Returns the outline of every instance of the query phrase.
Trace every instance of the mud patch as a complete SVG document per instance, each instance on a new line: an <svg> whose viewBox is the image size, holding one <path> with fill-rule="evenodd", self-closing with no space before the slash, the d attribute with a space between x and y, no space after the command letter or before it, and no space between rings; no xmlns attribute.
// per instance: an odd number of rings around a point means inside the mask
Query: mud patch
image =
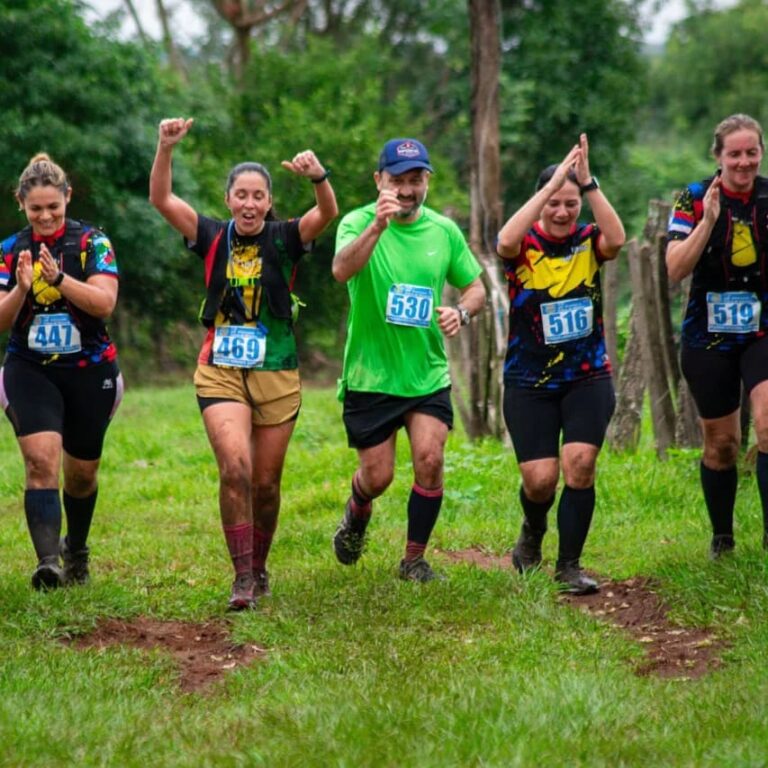
<svg viewBox="0 0 768 768"><path fill-rule="evenodd" d="M170 654L180 671L180 688L186 692L197 691L217 681L230 670L247 665L265 656L265 649L253 644L240 645L232 643L229 625L224 622L195 623L176 621L159 621L143 617L130 621L103 619L91 633L66 639L67 644L79 649L95 648L102 649L117 645L130 646L145 650L161 649Z"/></svg>
<svg viewBox="0 0 768 768"><path fill-rule="evenodd" d="M619 581L614 581L589 573L599 582L600 592L590 595L561 595L561 601L574 606L601 620L614 624L626 632L644 648L646 658L637 668L637 675L690 679L697 678L721 666L720 654L726 646L711 630L678 626L669 620L667 607L656 591L658 584L651 579L640 577ZM513 568L509 554L503 556L493 555L476 548L454 551L436 550L451 561L469 563L482 568Z"/></svg>

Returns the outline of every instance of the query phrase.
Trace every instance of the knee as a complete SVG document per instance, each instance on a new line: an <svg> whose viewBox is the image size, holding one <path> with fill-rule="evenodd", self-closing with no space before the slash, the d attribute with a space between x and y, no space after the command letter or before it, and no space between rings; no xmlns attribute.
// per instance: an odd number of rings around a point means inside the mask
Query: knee
<svg viewBox="0 0 768 768"><path fill-rule="evenodd" d="M555 494L559 477L557 473L546 472L542 472L523 477L523 489L526 496L530 501L537 503L544 503L550 500Z"/></svg>
<svg viewBox="0 0 768 768"><path fill-rule="evenodd" d="M375 498L383 494L392 482L394 477L394 471L392 467L386 466L369 467L360 473L364 491L373 498Z"/></svg>
<svg viewBox="0 0 768 768"><path fill-rule="evenodd" d="M414 457L414 471L416 482L423 487L428 488L435 488L442 485L444 463L442 450L431 450Z"/></svg>
<svg viewBox="0 0 768 768"><path fill-rule="evenodd" d="M251 486L250 469L243 460L236 457L231 457L220 463L219 470L221 488L234 492L243 492Z"/></svg>
<svg viewBox="0 0 768 768"><path fill-rule="evenodd" d="M728 434L711 437L705 441L703 454L703 458L705 465L713 469L726 469L734 466L737 460L739 448L739 441L737 435Z"/></svg>
<svg viewBox="0 0 768 768"><path fill-rule="evenodd" d="M40 454L29 454L24 457L26 481L29 487L48 488L58 487L59 477L59 472L58 461L54 461L53 457Z"/></svg>
<svg viewBox="0 0 768 768"><path fill-rule="evenodd" d="M594 459L583 457L575 457L572 461L563 465L563 474L565 483L570 487L576 489L583 489L588 488L594 485L596 468Z"/></svg>
<svg viewBox="0 0 768 768"><path fill-rule="evenodd" d="M253 484L253 492L254 498L260 506L265 506L278 504L280 500L280 484L279 480L270 480L268 481L259 481Z"/></svg>
<svg viewBox="0 0 768 768"><path fill-rule="evenodd" d="M85 498L95 492L97 487L97 474L95 470L89 471L78 469L66 473L65 480L65 489L69 495L79 498Z"/></svg>

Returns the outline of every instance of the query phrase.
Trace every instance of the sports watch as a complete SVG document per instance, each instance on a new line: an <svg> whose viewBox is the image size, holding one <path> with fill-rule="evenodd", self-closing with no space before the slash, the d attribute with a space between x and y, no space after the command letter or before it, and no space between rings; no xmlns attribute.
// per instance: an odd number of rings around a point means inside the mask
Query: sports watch
<svg viewBox="0 0 768 768"><path fill-rule="evenodd" d="M459 312L460 320L460 326L465 326L469 325L471 318L469 311L459 303L455 308Z"/></svg>
<svg viewBox="0 0 768 768"><path fill-rule="evenodd" d="M582 194L599 189L600 187L598 180L596 176L592 176L590 181L584 185L580 185L579 189Z"/></svg>

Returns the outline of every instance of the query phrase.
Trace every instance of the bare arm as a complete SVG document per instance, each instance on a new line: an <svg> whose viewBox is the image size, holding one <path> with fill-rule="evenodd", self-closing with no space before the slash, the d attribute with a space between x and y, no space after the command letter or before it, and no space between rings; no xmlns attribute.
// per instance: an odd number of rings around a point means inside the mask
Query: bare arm
<svg viewBox="0 0 768 768"><path fill-rule="evenodd" d="M374 221L354 240L345 246L335 254L332 265L332 272L335 279L340 282L346 282L361 270L367 264L380 237L389 224L389 220L401 209L395 190L383 189L379 194L376 205L376 212Z"/></svg>
<svg viewBox="0 0 768 768"><path fill-rule="evenodd" d="M684 240L675 240L668 242L666 256L667 274L672 281L680 281L692 273L701 256L710 237L720 212L720 177L713 180L706 193L703 200L703 217L696 225L690 235Z"/></svg>
<svg viewBox="0 0 768 768"><path fill-rule="evenodd" d="M460 299L459 304L467 310L471 316L475 316L484 308L486 295L485 286L479 276L460 291ZM457 307L445 306L438 306L436 310L438 314L438 325L445 336L449 338L455 336L460 330L461 315Z"/></svg>
<svg viewBox="0 0 768 768"><path fill-rule="evenodd" d="M32 256L30 250L23 250L19 255L16 272L16 284L11 290L0 295L0 332L5 331L11 328L19 312L25 301L27 294L31 287L33 277Z"/></svg>
<svg viewBox="0 0 768 768"><path fill-rule="evenodd" d="M187 202L172 193L172 156L175 145L181 141L191 128L194 119L172 118L162 120L159 125L158 143L150 177L149 199L152 204L170 224L188 240L194 242L197 237L198 216L196 212Z"/></svg>
<svg viewBox="0 0 768 768"><path fill-rule="evenodd" d="M568 171L574 168L581 153L580 145L574 145L558 167L550 180L538 191L514 214L507 221L501 229L498 236L497 251L500 256L505 259L514 259L520 252L522 242L527 232L540 217L542 211L548 199L563 186L566 180Z"/></svg>
<svg viewBox="0 0 768 768"><path fill-rule="evenodd" d="M626 239L625 231L620 218L600 188L585 192L593 214L600 231L599 242L599 250L604 259L611 260L617 256ZM583 132L578 140L581 151L575 166L576 177L580 187L587 185L593 178L589 168L589 148L587 135Z"/></svg>
<svg viewBox="0 0 768 768"><path fill-rule="evenodd" d="M112 313L116 304L118 292L118 280L114 277L106 274L98 275L93 275L82 281L70 275L64 274L62 280L56 287L63 297L80 309L90 315L102 319L109 317ZM60 274L59 265L54 259L45 244L41 244L40 251L41 277L52 286Z"/></svg>
<svg viewBox="0 0 768 768"><path fill-rule="evenodd" d="M311 242L319 236L327 226L338 214L338 208L333 188L328 180L326 170L311 150L306 150L299 153L290 161L283 161L282 166L296 174L314 180L325 177L322 181L313 184L316 204L301 217L299 224L300 237L303 243Z"/></svg>

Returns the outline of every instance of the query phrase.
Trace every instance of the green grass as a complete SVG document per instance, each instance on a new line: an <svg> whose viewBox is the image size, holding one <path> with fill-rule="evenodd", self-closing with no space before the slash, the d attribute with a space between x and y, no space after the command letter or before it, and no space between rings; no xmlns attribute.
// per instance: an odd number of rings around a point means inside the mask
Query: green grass
<svg viewBox="0 0 768 768"><path fill-rule="evenodd" d="M337 565L329 543L348 492L356 455L346 447L339 407L330 390L308 390L286 466L281 521L270 562L274 595L254 612L231 619L234 638L268 648L267 659L236 671L205 693L180 694L177 671L168 656L125 648L80 651L61 642L61 637L89 630L102 617L206 620L223 617L231 577L216 507L217 477L190 386L129 391L107 438L92 542L94 579L88 587L37 595L28 584L34 561L22 510L23 476L20 456L7 421L0 424L0 554L0 766L532 766L766 766L768 730L764 713L768 692L768 570L760 544L762 525L754 477L742 476L737 509L737 555L726 563L712 563L707 559L708 532L698 486L697 453L682 451L662 464L650 452L601 456L596 514L583 563L615 579L640 574L656 577L677 622L708 626L729 643L722 668L696 681L641 678L632 672L643 650L614 628L559 603L547 572L524 579L506 570L485 571L430 556L449 580L427 585L404 584L395 577L405 532L405 505L411 481L407 442L400 438L397 480L376 506L369 550L356 568ZM518 474L511 450L491 441L470 445L459 431L451 435L447 452L446 497L433 542L440 550L476 546L501 555L513 544L519 525ZM554 533L544 541L549 571L557 544Z"/></svg>

